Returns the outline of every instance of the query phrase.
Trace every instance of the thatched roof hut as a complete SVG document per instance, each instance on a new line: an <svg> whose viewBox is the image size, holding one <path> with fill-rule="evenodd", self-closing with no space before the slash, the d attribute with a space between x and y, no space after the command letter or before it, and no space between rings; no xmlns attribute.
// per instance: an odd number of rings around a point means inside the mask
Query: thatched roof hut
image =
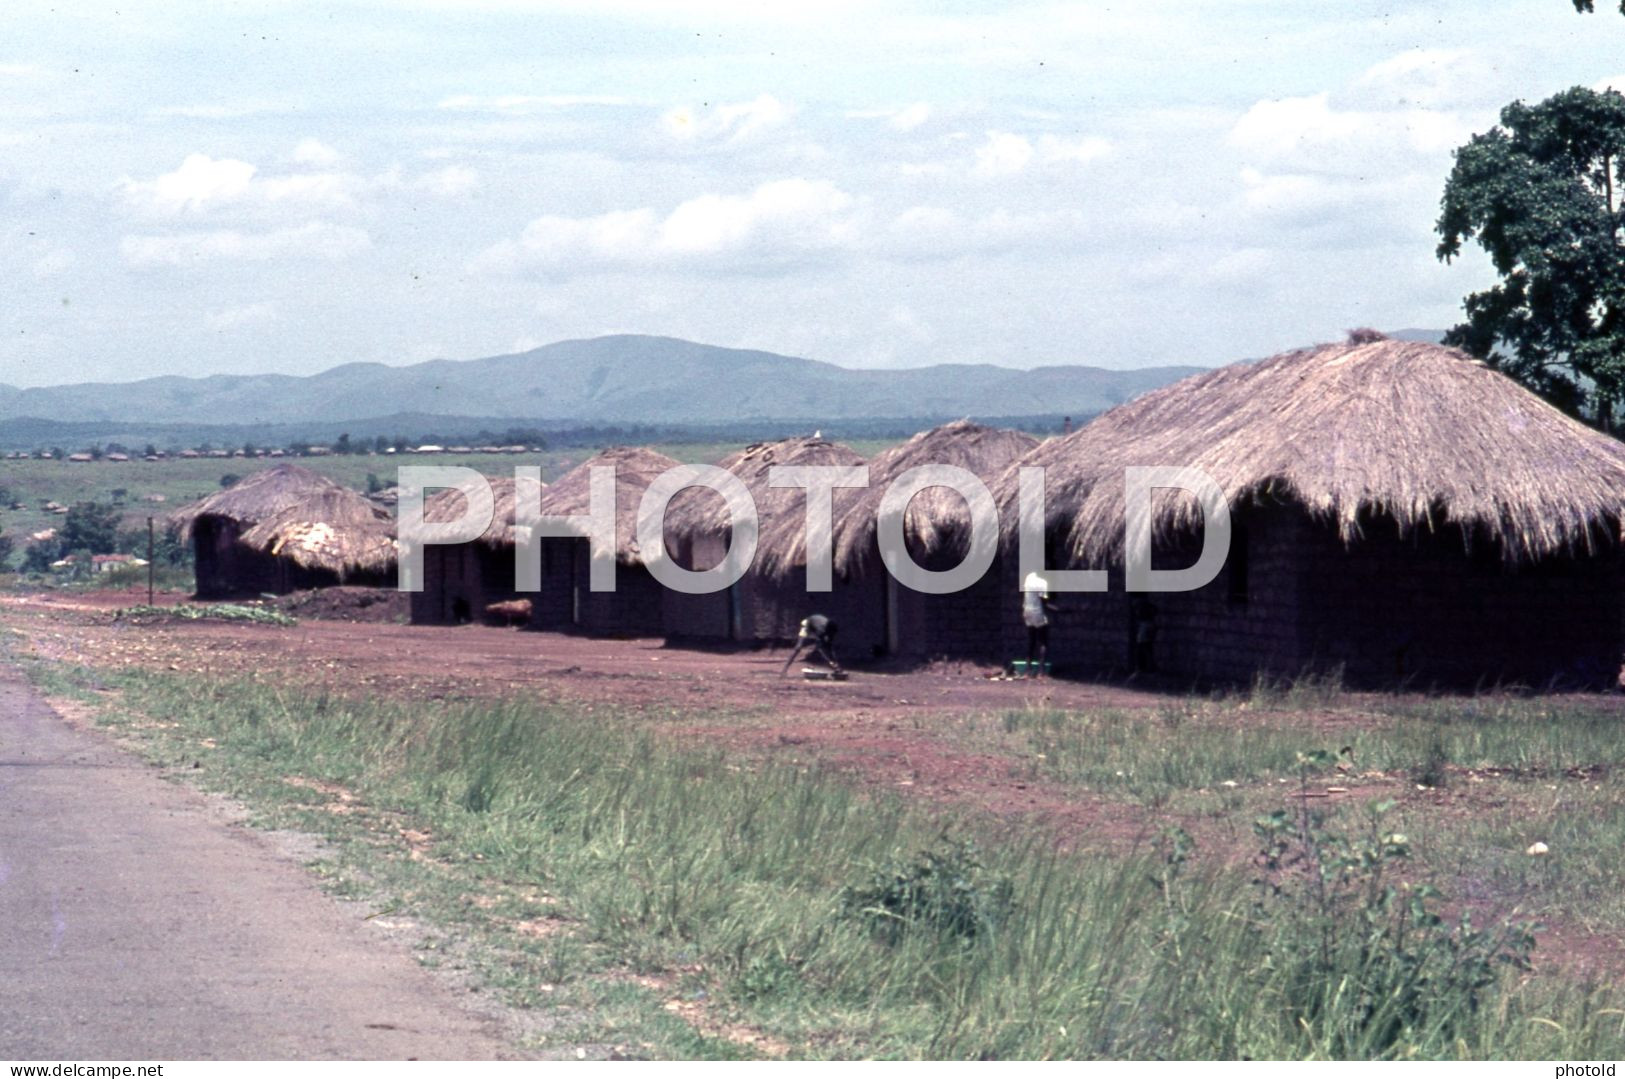
<svg viewBox="0 0 1625 1079"><path fill-rule="evenodd" d="M647 448L635 447L613 447L600 452L564 474L543 492L542 510L545 515L586 516L590 511L590 486L592 469L611 465L616 471L616 548L613 554L620 563L628 565L639 564L645 559L637 541L638 513L642 496L650 484L663 473L680 465L675 459ZM595 550L594 558L603 553Z"/></svg>
<svg viewBox="0 0 1625 1079"><path fill-rule="evenodd" d="M751 445L724 458L718 466L738 477L752 496L757 508L760 534L765 537L770 527L781 524L786 535L799 535L804 518L804 493L801 488L769 486L770 470L777 466L818 466L845 467L863 464L861 456L847 446L815 436L800 436ZM720 537L726 534L732 522L725 502L716 492L701 488L688 488L673 497L665 518L668 537Z"/></svg>
<svg viewBox="0 0 1625 1079"><path fill-rule="evenodd" d="M921 433L876 455L869 463L870 487L837 492L834 544L835 569L851 573L875 544L880 508L888 488L903 474L919 466L944 465L962 468L986 482L994 480L1012 462L1038 445L1038 439L1017 431L989 427L962 419ZM908 505L903 518L904 535L911 551L922 557L942 554L956 558L966 553L970 532L970 514L964 499L948 488L932 487L919 492Z"/></svg>
<svg viewBox="0 0 1625 1079"><path fill-rule="evenodd" d="M183 542L191 542L201 524L228 526L236 542L257 553L287 559L303 569L330 573L341 579L356 574L388 574L397 560L393 520L387 511L331 479L296 465L282 464L254 474L171 515Z"/></svg>
<svg viewBox="0 0 1625 1079"><path fill-rule="evenodd" d="M514 526L519 485L534 482L530 479L517 480L511 476L486 477L494 500L491 523L476 541L494 549L510 549L517 545ZM443 523L457 520L466 510L466 496L460 488L444 488L425 498L423 511L425 523ZM533 506L537 496L533 490L529 494ZM545 495L547 485L541 484L541 493Z"/></svg>
<svg viewBox="0 0 1625 1079"><path fill-rule="evenodd" d="M1015 464L1046 468L1046 524L1063 531L1067 549L1083 564L1098 565L1120 556L1124 533L1124 469L1135 466L1196 466L1215 479L1233 507L1263 496L1297 502L1315 519L1331 523L1345 544L1360 538L1364 521L1390 517L1402 532L1457 530L1465 541L1483 537L1498 543L1503 558L1512 563L1591 547L1601 537L1617 538L1625 505L1625 445L1567 416L1506 376L1457 350L1360 332L1347 342L1288 352L1256 363L1228 366L1166 386L1102 415L1076 433L1042 444ZM1193 498L1160 492L1153 507L1153 534L1164 539L1197 525L1201 514ZM1014 465L993 486L1007 538L1017 529L1017 473Z"/></svg>
<svg viewBox="0 0 1625 1079"><path fill-rule="evenodd" d="M535 480L501 476L487 478L493 501L492 519L482 534L468 543L428 545L424 551L423 588L411 596L411 618L416 623L456 623L492 618L492 611L509 604L529 603L529 597L520 595L517 582L515 513L517 493ZM425 523L446 523L458 520L467 509L467 495L462 487L439 489L425 500L423 510ZM528 492L533 507L539 491Z"/></svg>

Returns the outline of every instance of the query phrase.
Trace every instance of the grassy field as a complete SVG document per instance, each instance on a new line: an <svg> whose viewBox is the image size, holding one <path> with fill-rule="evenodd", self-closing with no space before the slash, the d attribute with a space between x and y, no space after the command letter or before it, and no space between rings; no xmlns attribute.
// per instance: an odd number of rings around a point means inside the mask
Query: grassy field
<svg viewBox="0 0 1625 1079"><path fill-rule="evenodd" d="M157 517L160 528L166 513L219 489L224 475L244 476L289 460L359 490L366 490L369 473L385 484L394 483L401 465L453 465L472 468L490 475L510 475L516 465L541 466L544 479L551 479L590 456L589 450L572 449L513 455L468 454L425 457L390 455L360 455L267 459L186 459L75 462L30 459L0 461L0 486L10 491L10 500L23 503L23 509L12 510L0 502L0 533L11 536L18 547L14 560L18 560L27 535L60 524L61 518L42 509L48 500L69 506L82 501L117 502L125 509L125 528L143 528L148 514ZM658 447L682 462L713 462L738 447L730 444L694 443Z"/></svg>
<svg viewBox="0 0 1625 1079"><path fill-rule="evenodd" d="M1330 691L1309 710L1271 689L1225 699L1173 698L1151 715L1030 710L939 718L946 735L1143 817L1145 841L1122 846L876 789L814 764L781 765L662 737L663 725L726 721L717 715L619 719L526 701L420 702L150 670L98 671L34 662L31 669L56 692L95 702L104 720L155 760L247 803L262 826L299 828L328 838L334 853L315 868L330 888L422 925L422 961L459 967L550 1023L531 1049L640 1057L1255 1058L1616 1058L1625 1053L1625 1014L1606 974L1585 975L1530 948L1523 923L1538 917L1615 939L1625 930L1625 802L1615 776L1625 757L1618 712L1579 698L1484 701L1398 698L1351 713ZM1341 803L1281 795L1323 791L1349 768L1376 769L1427 796ZM1549 843L1549 856L1525 854L1532 836ZM1328 728L1325 709L1350 717Z"/></svg>

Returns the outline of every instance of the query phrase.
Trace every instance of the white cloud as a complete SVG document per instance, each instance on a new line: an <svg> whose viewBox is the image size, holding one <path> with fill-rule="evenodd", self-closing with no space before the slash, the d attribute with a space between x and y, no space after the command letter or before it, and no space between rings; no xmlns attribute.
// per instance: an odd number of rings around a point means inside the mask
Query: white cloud
<svg viewBox="0 0 1625 1079"><path fill-rule="evenodd" d="M1111 145L1108 140L1098 137L1085 137L1072 141L1065 140L1055 136L1045 135L1040 138L1038 145L1039 156L1046 162L1073 162L1086 163L1103 157L1111 152Z"/></svg>
<svg viewBox="0 0 1625 1079"><path fill-rule="evenodd" d="M888 122L893 129L905 132L910 131L924 124L930 119L932 112L931 106L925 102L916 102L892 114Z"/></svg>
<svg viewBox="0 0 1625 1079"><path fill-rule="evenodd" d="M156 119L167 119L171 118L216 120L233 119L276 113L286 113L296 111L295 106L285 101L253 100L233 103L163 106L149 109L147 115Z"/></svg>
<svg viewBox="0 0 1625 1079"><path fill-rule="evenodd" d="M314 138L305 138L294 149L292 158L296 163L324 167L330 167L342 160L343 155L333 148Z"/></svg>
<svg viewBox="0 0 1625 1079"><path fill-rule="evenodd" d="M848 110L845 115L850 119L873 120L884 120L890 129L900 132L909 132L921 126L930 120L935 112L929 103L922 101L898 108L889 108Z"/></svg>
<svg viewBox="0 0 1625 1079"><path fill-rule="evenodd" d="M1340 109L1333 105L1329 93L1256 102L1236 123L1228 136L1231 144L1261 162L1295 161L1306 170L1363 172L1418 163L1418 157L1438 158L1466 141L1472 133L1472 121L1459 112L1406 106L1387 110Z"/></svg>
<svg viewBox="0 0 1625 1079"><path fill-rule="evenodd" d="M258 302L251 304L212 312L205 317L205 324L208 329L218 332L222 332L246 326L260 325L276 321L277 313L275 306L267 302Z"/></svg>
<svg viewBox="0 0 1625 1079"><path fill-rule="evenodd" d="M371 247L370 235L360 229L318 221L313 221L297 227L257 233L247 233L235 230L202 231L159 235L128 235L121 240L120 251L126 261L135 266L179 266L214 260L262 261L280 259L320 259L336 261L351 257Z"/></svg>
<svg viewBox="0 0 1625 1079"><path fill-rule="evenodd" d="M1035 162L1047 164L1068 163L1086 163L1107 155L1111 150L1110 141L1093 136L1070 140L1047 134L1040 136L1035 143L1026 136L1000 131L989 131L985 142L975 150L974 174L983 177L1009 176L1022 172Z"/></svg>
<svg viewBox="0 0 1625 1079"><path fill-rule="evenodd" d="M127 178L119 185L128 204L142 213L163 217L208 214L229 209L319 212L354 209L368 196L400 185L402 179L393 171L370 177L347 171L329 170L267 174L251 163L231 158L215 159L201 152L188 155L177 169L146 182ZM297 146L293 157L304 165L338 160L338 152L309 138Z"/></svg>
<svg viewBox="0 0 1625 1079"><path fill-rule="evenodd" d="M43 279L60 275L72 267L76 260L74 253L67 248L55 248L33 262L32 271L35 277Z"/></svg>
<svg viewBox="0 0 1625 1079"><path fill-rule="evenodd" d="M1601 79L1592 84L1591 89L1600 93L1612 90L1625 93L1625 73Z"/></svg>
<svg viewBox="0 0 1625 1079"><path fill-rule="evenodd" d="M469 94L461 94L445 98L438 103L437 107L444 110L468 112L491 112L509 115L525 115L541 111L596 106L609 107L645 104L633 98L618 95L566 94L544 95L526 95L520 94L485 96Z"/></svg>
<svg viewBox="0 0 1625 1079"><path fill-rule="evenodd" d="M785 124L791 116L791 108L771 95L763 94L752 101L717 106L708 110L698 110L685 106L669 110L662 118L663 127L672 136L684 141L717 140L731 142L742 142Z"/></svg>
<svg viewBox="0 0 1625 1079"><path fill-rule="evenodd" d="M551 270L616 267L662 268L695 264L748 269L775 264L796 262L851 245L857 237L853 198L828 182L791 179L764 184L746 195L705 195L683 202L663 218L651 208L617 211L583 219L551 215L532 220L518 240L495 245L475 259L475 269L500 272L532 267Z"/></svg>
<svg viewBox="0 0 1625 1079"><path fill-rule="evenodd" d="M1033 160L1035 152L1031 142L1023 136L1005 132L989 131L986 142L975 150L975 174L986 177L1011 175L1023 171Z"/></svg>
<svg viewBox="0 0 1625 1079"><path fill-rule="evenodd" d="M28 77L42 73L42 69L38 66L33 64L5 63L0 63L0 77Z"/></svg>
<svg viewBox="0 0 1625 1079"><path fill-rule="evenodd" d="M1370 66L1354 83L1353 93L1370 98L1377 107L1416 107L1433 108L1462 102L1464 98L1475 97L1484 79L1484 67L1469 50L1415 48Z"/></svg>
<svg viewBox="0 0 1625 1079"><path fill-rule="evenodd" d="M415 182L416 186L445 197L456 197L469 193L479 186L479 176L475 170L462 166L452 165L422 176Z"/></svg>
<svg viewBox="0 0 1625 1079"><path fill-rule="evenodd" d="M940 206L921 206L912 207L893 218L873 239L871 246L885 257L917 261L949 259L975 253L991 254L1021 250L1050 250L1076 245L1087 233L1085 222L1076 210L1065 210L1019 213L1000 208L986 214L967 216Z"/></svg>
<svg viewBox="0 0 1625 1079"><path fill-rule="evenodd" d="M150 182L124 181L124 189L131 198L142 201L159 212L175 214L200 210L211 203L236 201L245 195L257 170L254 165L235 159L215 159L203 154L191 154L186 157L179 168Z"/></svg>

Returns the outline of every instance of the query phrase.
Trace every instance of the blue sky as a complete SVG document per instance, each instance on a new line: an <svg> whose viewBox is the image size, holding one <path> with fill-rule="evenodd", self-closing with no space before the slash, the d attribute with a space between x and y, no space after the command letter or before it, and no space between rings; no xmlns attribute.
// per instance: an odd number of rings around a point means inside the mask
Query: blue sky
<svg viewBox="0 0 1625 1079"><path fill-rule="evenodd" d="M176 374L311 372L354 360L396 363L508 353L563 338L636 331L798 354L851 366L1219 363L1334 337L1350 326L1443 327L1456 320L1461 296L1489 280L1477 252L1449 267L1434 260L1432 227L1452 148L1492 123L1500 106L1578 85L1625 85L1625 17L1575 14L1569 1L1400 3L1201 0L1156 4L905 4L528 0L58 4L8 0L0 17L1 382L30 385Z"/></svg>

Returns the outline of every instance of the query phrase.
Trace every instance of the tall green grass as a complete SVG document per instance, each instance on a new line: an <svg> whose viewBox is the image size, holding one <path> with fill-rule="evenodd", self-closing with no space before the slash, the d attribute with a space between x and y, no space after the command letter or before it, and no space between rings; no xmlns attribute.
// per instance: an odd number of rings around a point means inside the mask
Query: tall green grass
<svg viewBox="0 0 1625 1079"><path fill-rule="evenodd" d="M1387 971L1360 938L1308 973L1295 956L1346 927L1299 889L1262 888L1252 874L1209 867L1178 835L1139 855L1113 859L1063 854L1048 835L1012 832L926 804L866 792L816 768L742 764L715 750L675 747L609 715L587 716L532 703L442 704L305 695L253 683L131 672L123 681L125 709L173 725L142 728L160 758L202 763L200 771L250 800L310 793L284 783L290 775L344 786L397 830L407 825L430 833L439 871L475 890L485 880L542 887L586 937L557 944L529 977L566 981L583 973L583 945L635 970L697 970L711 1008L785 1040L795 1055L972 1058L1618 1057L1625 1048L1621 1017L1602 992L1546 980L1495 979L1470 999L1442 979L1407 992L1400 1022L1372 1026L1373 963ZM867 882L918 876L921 851L943 850L946 839L979 839L976 871L949 869L941 883L973 898L993 881L1009 901L972 936L924 919L884 933L851 902ZM1129 732L1107 743L1104 723L1085 732L1107 757L1148 769ZM1172 767L1182 783L1224 771L1194 759ZM691 1051L667 1041L655 1053Z"/></svg>

